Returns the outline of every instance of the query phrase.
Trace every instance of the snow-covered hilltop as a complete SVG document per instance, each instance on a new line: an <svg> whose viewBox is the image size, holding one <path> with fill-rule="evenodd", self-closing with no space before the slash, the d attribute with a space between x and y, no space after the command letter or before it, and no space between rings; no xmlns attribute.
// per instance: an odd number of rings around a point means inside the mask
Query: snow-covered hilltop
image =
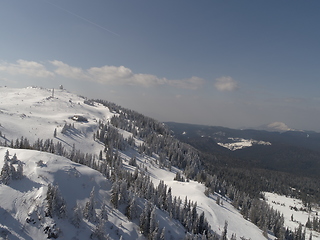
<svg viewBox="0 0 320 240"><path fill-rule="evenodd" d="M0 238L17 239L44 239L48 238L67 239L183 239L268 239L274 239L273 233L265 229L261 230L250 221L246 220L252 217L259 218L252 211L262 203L250 204L250 199L244 194L229 186L203 171L197 151L173 138L163 124L137 113L104 101L91 101L61 89L51 90L33 87L22 89L2 88L0 90L0 164L1 172L0 181ZM281 227L280 215L271 210L267 213L275 218L268 224L274 232Z"/></svg>
<svg viewBox="0 0 320 240"><path fill-rule="evenodd" d="M10 141L18 138L25 137L32 143L39 139L53 139L55 129L58 134L55 139L65 143L64 146L72 146L74 143L78 149L83 149L85 152L96 153L102 146L92 141L93 132L97 130L98 126L97 121L107 122L114 114L110 112L108 108L96 103L94 106L87 103L84 98L68 92L64 90L54 89L54 96L52 96L52 90L32 87L21 89L13 89L1 87L0 90L1 99L0 100L0 119L2 137L1 141ZM67 134L60 134L65 124L74 126L73 130ZM72 119L75 116L82 116L88 121L76 121Z"/></svg>

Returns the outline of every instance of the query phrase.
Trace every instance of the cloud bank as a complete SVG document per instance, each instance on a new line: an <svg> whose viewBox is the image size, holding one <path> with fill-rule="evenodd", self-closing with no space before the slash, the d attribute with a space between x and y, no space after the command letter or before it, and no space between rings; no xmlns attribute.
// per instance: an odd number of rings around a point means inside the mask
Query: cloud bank
<svg viewBox="0 0 320 240"><path fill-rule="evenodd" d="M17 60L17 63L13 63L1 62L0 65L0 71L6 72L12 75L25 75L33 77L42 78L53 77L55 73L48 71L44 65L33 61L27 61L23 60L19 59L21 60Z"/></svg>
<svg viewBox="0 0 320 240"><path fill-rule="evenodd" d="M233 91L237 89L238 89L238 87L237 83L232 77L228 76L222 76L222 77L215 79L215 83L214 85L217 90L222 91Z"/></svg>
<svg viewBox="0 0 320 240"><path fill-rule="evenodd" d="M190 89L194 90L199 88L203 85L205 81L198 77L192 77L187 79L173 80L169 80L165 78L160 78L154 75L141 73L137 74L130 69L123 66L111 66L93 67L85 70L78 68L72 67L60 61L50 61L56 68L55 73L68 78L89 80L95 82L102 84L108 84L131 85L138 85L147 87L161 85L168 85L173 86L179 88Z"/></svg>
<svg viewBox="0 0 320 240"><path fill-rule="evenodd" d="M61 61L55 60L47 62L56 69L49 71L44 65L33 61L19 60L16 63L0 62L0 71L15 75L25 75L33 77L45 78L57 76L62 76L66 78L82 80L94 82L101 84L133 85L143 86L146 87L164 85L180 88L194 90L201 88L205 81L204 79L194 76L190 78L184 79L170 80L166 78L160 78L151 74L135 73L130 69L123 66L110 66L106 65L101 67L92 67L88 69L84 69L71 66Z"/></svg>

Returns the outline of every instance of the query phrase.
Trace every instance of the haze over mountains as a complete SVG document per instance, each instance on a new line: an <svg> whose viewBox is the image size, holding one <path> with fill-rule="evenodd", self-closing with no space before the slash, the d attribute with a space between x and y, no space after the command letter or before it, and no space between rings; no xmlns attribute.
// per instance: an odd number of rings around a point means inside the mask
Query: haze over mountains
<svg viewBox="0 0 320 240"><path fill-rule="evenodd" d="M0 160L1 173L0 196L0 237L10 239L166 239L274 239L278 237L285 240L285 232L289 236L303 236L299 231L300 224L306 224L306 214L314 218L314 224L318 221L316 214L319 210L312 199L317 197L316 192L295 205L303 208L307 201L310 212L290 210L287 199L281 199L287 206L285 215L268 207L267 202L252 196L246 189L230 183L234 178L209 173L219 167L234 162L228 154L247 151L237 157L242 162L255 163L256 167L265 168L278 165L271 163L264 167L261 159L253 160L250 156L275 145L283 152L282 144L290 149L299 147L308 153L318 154L316 147L320 138L318 133L294 132L276 133L253 130L242 131L218 127L209 127L168 123L175 135L183 141L189 142L193 147L178 140L172 136L170 131L164 124L135 112L104 100L89 100L71 93L63 89L46 89L35 87L17 89L0 87ZM217 144L227 144L227 142L255 139L249 143L253 146L233 151ZM201 146L205 153L215 153L219 157L218 161L210 162L215 166L207 169L208 163L199 150ZM313 239L320 239L317 227L308 227L304 236L309 237L312 232ZM300 196L288 185L283 185L289 197ZM311 157L306 164L305 172L313 174L308 164L316 164ZM275 193L268 193L269 205L278 197ZM288 215L290 211L296 215L293 222ZM247 181L247 185L259 190L254 183ZM310 195L314 187L309 185ZM295 172L294 168L287 172Z"/></svg>
<svg viewBox="0 0 320 240"><path fill-rule="evenodd" d="M234 158L234 165L240 160L244 166L248 166L274 170L297 174L297 175L318 177L320 166L320 133L308 131L299 131L291 130L283 131L284 124L278 123L272 124L277 130L281 126L282 131L272 131L248 129L239 130L221 127L207 126L177 123L168 122L167 124L174 133L177 138L193 146L202 151L213 154L222 154L229 157L228 163L232 164L231 158Z"/></svg>

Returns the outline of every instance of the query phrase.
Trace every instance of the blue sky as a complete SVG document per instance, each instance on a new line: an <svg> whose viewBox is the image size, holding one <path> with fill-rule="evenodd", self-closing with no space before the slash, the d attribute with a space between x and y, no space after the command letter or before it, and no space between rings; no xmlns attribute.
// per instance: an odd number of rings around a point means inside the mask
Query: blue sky
<svg viewBox="0 0 320 240"><path fill-rule="evenodd" d="M192 1L186 0L168 1L126 0L120 1L98 0L87 1L81 0L7 0L1 2L0 13L0 85L15 87L23 87L34 85L51 88L63 84L67 90L89 97L105 99L155 118L160 121L172 121L231 127L235 128L254 127L275 122L284 122L289 128L320 131L320 80L320 30L320 1Z"/></svg>

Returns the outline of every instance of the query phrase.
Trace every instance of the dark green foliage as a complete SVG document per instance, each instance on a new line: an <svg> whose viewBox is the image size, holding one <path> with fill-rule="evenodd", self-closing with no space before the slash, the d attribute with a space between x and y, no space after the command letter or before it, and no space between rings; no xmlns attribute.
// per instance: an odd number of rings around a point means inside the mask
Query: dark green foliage
<svg viewBox="0 0 320 240"><path fill-rule="evenodd" d="M5 155L4 158L4 163L1 171L0 178L0 182L6 185L8 185L9 184L11 180L19 180L23 178L23 163L19 160L17 158L16 154L10 159L9 155L9 151L7 150ZM13 166L15 165L16 167Z"/></svg>
<svg viewBox="0 0 320 240"><path fill-rule="evenodd" d="M60 192L57 185L53 185L49 184L48 187L46 199L47 201L46 211L45 209L46 216L51 217L57 216L59 218L65 218L67 214L67 210L65 201L60 193Z"/></svg>

